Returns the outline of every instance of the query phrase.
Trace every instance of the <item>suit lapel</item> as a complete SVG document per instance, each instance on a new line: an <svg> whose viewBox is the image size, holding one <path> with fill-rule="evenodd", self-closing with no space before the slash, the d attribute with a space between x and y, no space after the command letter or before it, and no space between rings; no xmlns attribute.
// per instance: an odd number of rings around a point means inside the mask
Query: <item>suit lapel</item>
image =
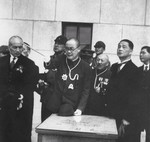
<svg viewBox="0 0 150 142"><path fill-rule="evenodd" d="M126 70L128 70L131 66L132 62L130 61L132 60L128 61L120 71L121 72L126 72Z"/></svg>

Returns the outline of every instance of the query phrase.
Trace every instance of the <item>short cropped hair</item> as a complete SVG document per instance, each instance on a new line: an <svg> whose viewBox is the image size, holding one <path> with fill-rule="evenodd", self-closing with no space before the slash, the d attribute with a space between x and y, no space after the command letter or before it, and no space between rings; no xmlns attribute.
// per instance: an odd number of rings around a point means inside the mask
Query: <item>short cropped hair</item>
<svg viewBox="0 0 150 142"><path fill-rule="evenodd" d="M143 46L141 49L141 50L146 49L149 54L150 52L150 46Z"/></svg>
<svg viewBox="0 0 150 142"><path fill-rule="evenodd" d="M122 39L119 43L123 41L128 43L131 50L132 49L133 51L134 46L133 42L127 39Z"/></svg>

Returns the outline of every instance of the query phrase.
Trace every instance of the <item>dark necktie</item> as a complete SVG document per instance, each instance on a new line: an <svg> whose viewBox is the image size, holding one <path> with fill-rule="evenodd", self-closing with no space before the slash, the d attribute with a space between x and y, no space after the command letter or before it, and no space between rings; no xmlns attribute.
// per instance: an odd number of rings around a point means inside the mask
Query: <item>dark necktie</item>
<svg viewBox="0 0 150 142"><path fill-rule="evenodd" d="M16 57L13 57L13 59L10 64L10 68L12 69L14 67L15 63L15 61Z"/></svg>
<svg viewBox="0 0 150 142"><path fill-rule="evenodd" d="M148 71L148 66L145 66L145 67L144 71Z"/></svg>
<svg viewBox="0 0 150 142"><path fill-rule="evenodd" d="M117 72L117 73L120 72L121 68L121 66L126 64L128 62L124 62L119 64L118 63Z"/></svg>

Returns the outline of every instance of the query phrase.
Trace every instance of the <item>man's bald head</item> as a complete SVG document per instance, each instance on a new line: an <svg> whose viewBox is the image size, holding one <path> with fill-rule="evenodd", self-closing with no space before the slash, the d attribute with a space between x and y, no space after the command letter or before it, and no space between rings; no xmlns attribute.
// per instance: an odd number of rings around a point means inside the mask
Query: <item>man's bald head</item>
<svg viewBox="0 0 150 142"><path fill-rule="evenodd" d="M110 64L109 57L105 54L101 54L97 56L96 60L97 64L97 68L99 69L103 69L107 68Z"/></svg>
<svg viewBox="0 0 150 142"><path fill-rule="evenodd" d="M99 58L106 60L108 62L109 62L109 58L108 55L104 54L101 54L96 57Z"/></svg>
<svg viewBox="0 0 150 142"><path fill-rule="evenodd" d="M75 46L76 48L79 47L79 43L80 44L78 40L74 38L69 39L66 43L66 45L70 45L70 44Z"/></svg>
<svg viewBox="0 0 150 142"><path fill-rule="evenodd" d="M14 45L24 46L23 45L23 39L21 37L17 36L12 36L9 40L9 46Z"/></svg>
<svg viewBox="0 0 150 142"><path fill-rule="evenodd" d="M17 36L13 36L9 39L9 43L7 44L9 44L9 48L10 54L14 56L15 57L17 57L21 55L23 48L23 39L21 37Z"/></svg>

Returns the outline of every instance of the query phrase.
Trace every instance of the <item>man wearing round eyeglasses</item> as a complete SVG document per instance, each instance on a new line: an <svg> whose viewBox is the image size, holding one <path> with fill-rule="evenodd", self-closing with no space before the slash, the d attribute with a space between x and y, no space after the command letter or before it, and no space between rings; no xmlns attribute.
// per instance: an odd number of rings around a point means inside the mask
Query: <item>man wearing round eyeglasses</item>
<svg viewBox="0 0 150 142"><path fill-rule="evenodd" d="M54 60L51 59L48 68L49 69L56 67L57 68L55 89L54 91L54 95L58 97L61 101L56 106L56 102L54 106L57 107L54 112L57 113L62 116L78 115L82 114L85 108L89 94L90 85L91 73L91 69L88 63L87 63L80 58L79 55L81 48L79 45L79 41L74 38L70 38L66 43L65 52L64 54L59 56ZM54 104L55 100L51 100L52 101L48 103L50 104Z"/></svg>
<svg viewBox="0 0 150 142"><path fill-rule="evenodd" d="M74 61L78 59L79 57L80 48L79 50L79 44L78 40L74 39L72 39L66 43L65 52L66 55L69 60Z"/></svg>

